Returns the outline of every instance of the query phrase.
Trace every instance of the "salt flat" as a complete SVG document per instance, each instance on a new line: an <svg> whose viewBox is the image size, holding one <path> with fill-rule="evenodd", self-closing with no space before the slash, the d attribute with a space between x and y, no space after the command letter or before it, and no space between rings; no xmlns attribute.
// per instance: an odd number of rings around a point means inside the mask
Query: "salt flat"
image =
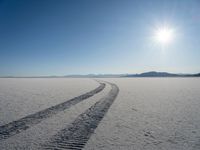
<svg viewBox="0 0 200 150"><path fill-rule="evenodd" d="M98 86L98 83L90 79L83 79L75 78L77 79L69 78L14 78L0 78L0 125L16 120L29 114L31 114L60 103L91 90Z"/></svg>
<svg viewBox="0 0 200 150"><path fill-rule="evenodd" d="M200 85L200 78L102 78L101 80L113 83L119 88L119 93L105 115L97 126L94 132L84 146L85 150L99 149L106 150L110 149L151 150L199 150L200 148ZM65 101L94 89L99 86L99 83L92 79L70 78L62 79L0 79L0 120L2 125L47 108ZM48 118L24 131L20 131L20 133L0 141L0 149L44 149L43 145L51 141L52 137L64 129L67 129L80 115L85 113L101 99L107 95L112 88L107 82L105 89L91 97L75 105Z"/></svg>
<svg viewBox="0 0 200 150"><path fill-rule="evenodd" d="M84 149L103 149L107 150L110 149L149 150L200 150L200 110L199 112L200 104L200 78L117 78L115 79L104 79L104 80L117 84L120 90L119 95L102 121L90 139Z"/></svg>
<svg viewBox="0 0 200 150"><path fill-rule="evenodd" d="M12 136L7 139L4 139L0 140L0 149L8 150L17 149L43 149L42 145L51 140L51 138L61 130L67 127L72 122L76 119L79 114L81 114L86 110L93 105L102 97L107 94L107 93L110 89L110 86L106 86L104 90L102 92L98 93L84 101L81 102L77 104L72 107L52 116L52 117L44 119L43 121L36 125L32 126L28 129L23 131L16 135ZM73 79L80 83L83 85L78 85L87 89L84 84L85 79L77 79ZM96 82L90 79L85 80L91 84L94 82L98 85Z"/></svg>

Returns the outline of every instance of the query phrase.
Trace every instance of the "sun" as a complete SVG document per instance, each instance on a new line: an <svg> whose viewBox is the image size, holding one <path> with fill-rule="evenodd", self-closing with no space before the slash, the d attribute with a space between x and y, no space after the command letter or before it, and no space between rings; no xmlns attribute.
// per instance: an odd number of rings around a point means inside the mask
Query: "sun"
<svg viewBox="0 0 200 150"><path fill-rule="evenodd" d="M155 32L155 40L161 44L164 45L169 44L173 39L173 35L174 37L173 32L173 30L171 28L167 27L160 27L162 28L158 28Z"/></svg>

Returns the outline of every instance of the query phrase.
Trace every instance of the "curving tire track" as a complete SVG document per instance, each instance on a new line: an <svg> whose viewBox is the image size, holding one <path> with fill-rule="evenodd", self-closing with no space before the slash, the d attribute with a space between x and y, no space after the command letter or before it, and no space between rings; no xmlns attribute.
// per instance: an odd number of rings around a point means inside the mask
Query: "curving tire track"
<svg viewBox="0 0 200 150"><path fill-rule="evenodd" d="M72 106L102 91L105 87L105 83L98 82L101 84L97 87L97 88L91 91L81 95L73 98L64 102L48 108L43 110L27 116L18 120L11 122L2 126L0 126L0 140L6 139L23 131L29 128L34 125L38 124L39 123L43 120L52 116L58 113L59 112L71 107Z"/></svg>
<svg viewBox="0 0 200 150"><path fill-rule="evenodd" d="M63 129L50 139L50 141L43 145L42 144L42 149L58 150L63 149L68 149L81 150L85 145L96 128L105 115L117 96L119 92L119 88L114 84L106 82L112 86L112 88L106 96L101 99L83 113L78 116L73 123L70 124L67 128Z"/></svg>

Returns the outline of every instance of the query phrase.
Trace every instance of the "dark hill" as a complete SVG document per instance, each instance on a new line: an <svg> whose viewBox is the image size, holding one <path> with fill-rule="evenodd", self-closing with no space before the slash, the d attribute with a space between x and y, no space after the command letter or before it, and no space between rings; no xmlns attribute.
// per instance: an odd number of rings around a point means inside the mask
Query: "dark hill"
<svg viewBox="0 0 200 150"><path fill-rule="evenodd" d="M139 74L130 74L123 76L126 77L200 77L200 73L198 74L176 74L172 73L162 72L150 71L152 72L147 72Z"/></svg>

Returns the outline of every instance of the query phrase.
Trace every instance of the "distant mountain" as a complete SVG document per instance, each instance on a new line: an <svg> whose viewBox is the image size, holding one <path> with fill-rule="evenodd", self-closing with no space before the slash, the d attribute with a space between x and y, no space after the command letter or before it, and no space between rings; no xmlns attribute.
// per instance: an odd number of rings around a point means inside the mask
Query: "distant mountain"
<svg viewBox="0 0 200 150"><path fill-rule="evenodd" d="M123 76L126 77L200 77L200 73L198 74L177 74L165 72L161 72L151 71L152 72L147 72L139 74L130 74Z"/></svg>
<svg viewBox="0 0 200 150"><path fill-rule="evenodd" d="M115 78L121 77L126 75L122 74L89 74L87 75L67 75L63 77L65 77L72 78L70 77L75 78L113 78L117 77Z"/></svg>
<svg viewBox="0 0 200 150"><path fill-rule="evenodd" d="M24 77L20 76L5 76L1 77L0 75L0 78L112 78L129 77L200 77L200 73L196 74L177 74L165 72L161 72L151 71L150 72L146 72L139 74L94 74L82 75L76 74L78 75L73 75L57 76L27 76L29 77L23 76Z"/></svg>
<svg viewBox="0 0 200 150"><path fill-rule="evenodd" d="M173 73L163 72L149 71L151 72L146 72L139 74L96 74L80 75L68 75L63 77L67 77L80 78L112 78L127 77L200 77L200 73L196 74L177 74Z"/></svg>
<svg viewBox="0 0 200 150"><path fill-rule="evenodd" d="M195 77L200 77L200 73L196 74L192 75Z"/></svg>

